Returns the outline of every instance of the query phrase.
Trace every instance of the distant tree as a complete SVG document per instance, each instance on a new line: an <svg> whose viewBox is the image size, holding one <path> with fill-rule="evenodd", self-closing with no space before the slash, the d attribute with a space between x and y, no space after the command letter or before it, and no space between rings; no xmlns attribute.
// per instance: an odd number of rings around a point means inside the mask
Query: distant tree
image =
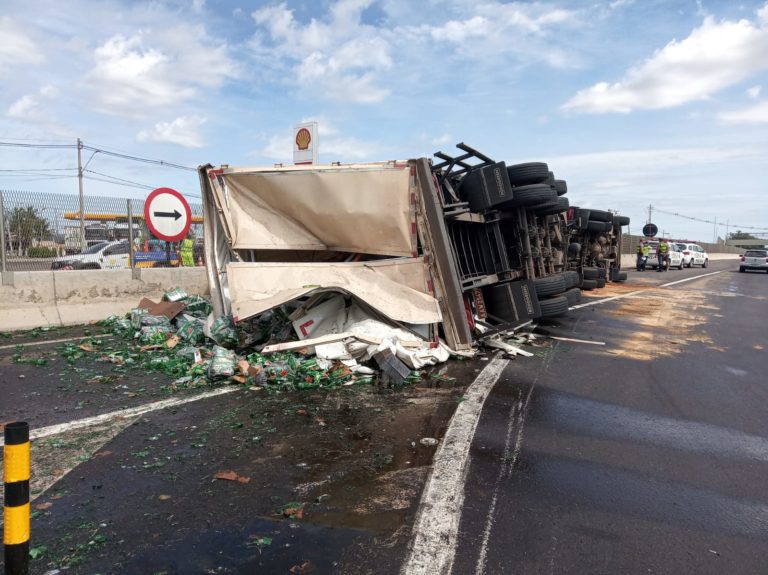
<svg viewBox="0 0 768 575"><path fill-rule="evenodd" d="M17 207L10 210L6 218L8 230L12 245L12 249L17 248L21 253L30 247L35 239L40 241L50 239L52 234L49 223L32 205L25 207Z"/></svg>
<svg viewBox="0 0 768 575"><path fill-rule="evenodd" d="M766 241L765 239L761 239L755 236L745 232L739 230L728 235L728 240L757 240L757 243L753 245L741 245L742 248L747 249L761 249L765 245Z"/></svg>

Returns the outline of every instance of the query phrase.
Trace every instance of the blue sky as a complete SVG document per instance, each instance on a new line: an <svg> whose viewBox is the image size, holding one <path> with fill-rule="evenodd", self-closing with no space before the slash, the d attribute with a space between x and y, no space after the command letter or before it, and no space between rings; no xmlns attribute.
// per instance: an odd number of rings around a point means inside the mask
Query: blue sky
<svg viewBox="0 0 768 575"><path fill-rule="evenodd" d="M404 159L446 151L462 140L495 159L508 162L547 161L557 177L568 180L571 204L616 210L632 218L631 231L640 230L650 203L661 210L741 226L768 229L768 3L761 1L606 0L545 2L364 0L257 2L226 0L87 1L83 0L4 0L0 26L0 141L15 143L73 143L79 136L87 145L190 166L206 163L259 166L291 161L291 126L299 121L318 120L320 162ZM0 171L0 189L77 193L76 150L5 147L0 148L0 170L36 170L31 173ZM192 199L200 194L196 174L97 155L88 164L87 194L142 198L148 191L90 179L106 175L147 185L174 187ZM671 236L711 241L714 234L725 236L725 228L656 211L654 222Z"/></svg>

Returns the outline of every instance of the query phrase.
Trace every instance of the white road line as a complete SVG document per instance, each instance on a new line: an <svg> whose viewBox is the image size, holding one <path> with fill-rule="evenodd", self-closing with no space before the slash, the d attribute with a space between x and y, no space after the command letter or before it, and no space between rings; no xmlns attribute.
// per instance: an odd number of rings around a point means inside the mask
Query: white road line
<svg viewBox="0 0 768 575"><path fill-rule="evenodd" d="M51 340L28 342L0 346L0 350L9 349L20 347L27 347L44 345L49 344L62 343L70 341L90 339L97 339L109 337L114 337L114 334L103 334L101 335L97 335L91 336L85 335L67 338Z"/></svg>
<svg viewBox="0 0 768 575"><path fill-rule="evenodd" d="M422 496L413 530L413 535L407 556L401 569L401 575L448 575L451 571L455 556L459 523L464 500L465 481L468 470L469 451L485 400L509 361L496 356L483 370L466 391L464 400L458 407L452 418L447 431L434 457L433 466Z"/></svg>
<svg viewBox="0 0 768 575"><path fill-rule="evenodd" d="M163 400L131 408L124 409L74 421L31 430L29 439L33 440L105 423L117 418L128 418L159 410L178 406L197 401L229 393L244 388L241 386L227 386L189 397ZM0 446L4 445L4 439L0 438Z"/></svg>
<svg viewBox="0 0 768 575"><path fill-rule="evenodd" d="M683 279L672 282L666 283L658 287L667 287L694 280L718 274L723 273L722 269L721 271L717 271L701 275Z"/></svg>
<svg viewBox="0 0 768 575"><path fill-rule="evenodd" d="M607 298L592 301L570 307L569 310L574 310L590 306L597 305L637 295L642 293L646 290L638 290L632 292ZM656 287L663 288L668 287L714 275L722 273L722 270L710 273L671 282L657 286L650 286L651 288Z"/></svg>

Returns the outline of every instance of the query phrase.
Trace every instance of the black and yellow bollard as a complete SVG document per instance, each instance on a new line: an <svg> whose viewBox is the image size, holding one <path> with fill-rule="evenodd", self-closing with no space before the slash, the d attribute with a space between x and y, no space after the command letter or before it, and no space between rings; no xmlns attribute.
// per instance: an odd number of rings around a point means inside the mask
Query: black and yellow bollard
<svg viewBox="0 0 768 575"><path fill-rule="evenodd" d="M30 461L29 425L25 422L13 422L6 425L4 431L4 522L3 539L5 551L5 575L27 575L29 567L30 513L29 493Z"/></svg>

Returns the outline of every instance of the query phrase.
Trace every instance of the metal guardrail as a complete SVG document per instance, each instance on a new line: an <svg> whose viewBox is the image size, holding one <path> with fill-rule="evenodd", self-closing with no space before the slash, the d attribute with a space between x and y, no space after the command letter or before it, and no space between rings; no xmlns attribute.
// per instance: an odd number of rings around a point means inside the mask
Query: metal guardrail
<svg viewBox="0 0 768 575"><path fill-rule="evenodd" d="M83 197L83 209L81 214L78 195L39 193L14 190L0 190L0 271L39 271L57 269L78 269L87 258L89 269L106 268L164 267L182 264L176 254L178 247L154 238L144 222L144 200L94 196ZM202 204L191 204L192 224L188 238L194 241L194 263L200 265L203 257ZM84 259L84 252L98 250L93 246L116 241L124 241L101 265L96 260L101 257L100 252ZM66 266L65 256L75 264Z"/></svg>

